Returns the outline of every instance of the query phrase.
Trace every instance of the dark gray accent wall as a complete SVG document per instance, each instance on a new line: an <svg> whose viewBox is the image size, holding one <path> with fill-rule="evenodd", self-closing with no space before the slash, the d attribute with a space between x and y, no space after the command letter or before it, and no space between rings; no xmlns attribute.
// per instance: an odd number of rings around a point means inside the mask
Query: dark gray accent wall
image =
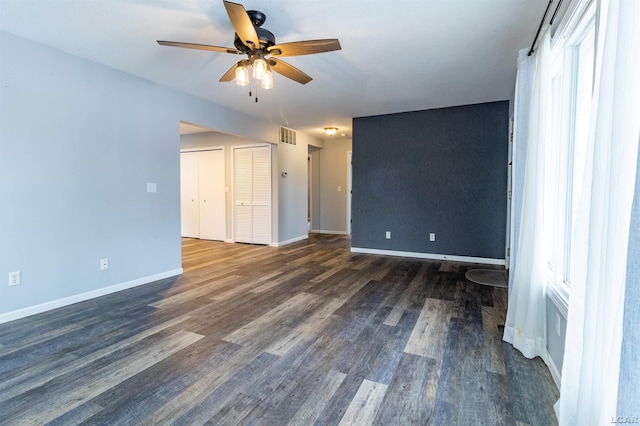
<svg viewBox="0 0 640 426"><path fill-rule="evenodd" d="M353 154L352 247L500 259L505 257L506 218L507 210L507 174L509 101L488 103L360 118L353 119ZM436 242L430 242L428 236L432 232L436 234ZM391 239L385 239L385 231L391 231Z"/></svg>

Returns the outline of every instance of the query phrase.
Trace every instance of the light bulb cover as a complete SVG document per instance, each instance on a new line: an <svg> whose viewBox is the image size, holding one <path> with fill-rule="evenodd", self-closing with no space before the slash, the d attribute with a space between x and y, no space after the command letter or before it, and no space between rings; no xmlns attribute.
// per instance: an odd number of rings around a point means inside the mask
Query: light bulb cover
<svg viewBox="0 0 640 426"><path fill-rule="evenodd" d="M247 67L243 65L244 66L239 65L236 69L236 84L239 86L247 86L249 83L249 72Z"/></svg>
<svg viewBox="0 0 640 426"><path fill-rule="evenodd" d="M258 80L262 79L264 74L267 70L267 63L264 59L258 58L259 59L254 59L252 66L253 66L253 77Z"/></svg>
<svg viewBox="0 0 640 426"><path fill-rule="evenodd" d="M328 136L332 136L335 135L338 129L339 128L333 127L328 127L323 129L325 130L325 131Z"/></svg>
<svg viewBox="0 0 640 426"><path fill-rule="evenodd" d="M262 88L267 90L272 88L273 86L273 75L270 69L267 69L265 73L263 74L261 82L261 86Z"/></svg>

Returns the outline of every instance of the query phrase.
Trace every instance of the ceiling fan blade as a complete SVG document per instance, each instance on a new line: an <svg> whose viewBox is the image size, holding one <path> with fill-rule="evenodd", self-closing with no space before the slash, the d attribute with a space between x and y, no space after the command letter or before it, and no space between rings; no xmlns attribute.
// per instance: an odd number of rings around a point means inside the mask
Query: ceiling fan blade
<svg viewBox="0 0 640 426"><path fill-rule="evenodd" d="M234 80L236 76L236 70L238 66L248 66L250 65L250 61L246 60L242 60L235 64L220 78L219 82L228 82Z"/></svg>
<svg viewBox="0 0 640 426"><path fill-rule="evenodd" d="M312 79L310 76L291 65L283 61L278 60L274 58L268 58L267 61L272 71L274 71L280 74L301 84L305 84L311 81Z"/></svg>
<svg viewBox="0 0 640 426"><path fill-rule="evenodd" d="M247 45L251 49L260 49L260 42L255 28L243 5L227 1L223 1L225 7L230 20L235 30L243 44Z"/></svg>
<svg viewBox="0 0 640 426"><path fill-rule="evenodd" d="M158 40L157 43L161 45L166 46L185 48L195 49L202 50L219 52L235 54L240 54L241 52L233 48L215 46L199 44L178 42L168 41L164 41Z"/></svg>
<svg viewBox="0 0 640 426"><path fill-rule="evenodd" d="M238 64L234 64L220 79L219 82L227 82L231 81L235 79L236 73L236 69L238 66Z"/></svg>
<svg viewBox="0 0 640 426"><path fill-rule="evenodd" d="M321 53L338 50L342 50L338 39L322 39L320 40L313 40L293 42L274 45L268 48L269 54L281 57L288 56L296 56Z"/></svg>

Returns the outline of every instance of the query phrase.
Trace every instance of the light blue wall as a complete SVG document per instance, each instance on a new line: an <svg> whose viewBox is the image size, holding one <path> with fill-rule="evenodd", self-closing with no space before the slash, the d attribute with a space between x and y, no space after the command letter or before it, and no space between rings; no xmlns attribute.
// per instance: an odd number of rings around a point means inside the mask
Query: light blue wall
<svg viewBox="0 0 640 426"><path fill-rule="evenodd" d="M85 293L164 274L178 273L181 267L179 192L179 121L183 120L254 140L277 143L279 125L246 116L212 103L167 89L150 82L0 31L0 218L0 322L15 318L21 312ZM7 286L7 273L21 270L22 285ZM99 271L99 258L109 257L109 270ZM146 193L147 182L157 183L157 193Z"/></svg>
<svg viewBox="0 0 640 426"><path fill-rule="evenodd" d="M566 335L566 323L567 325L566 315L559 309L551 298L552 297L546 296L546 309L547 345L547 350L556 369L560 376L562 372ZM557 322L559 319L559 335L558 333Z"/></svg>
<svg viewBox="0 0 640 426"><path fill-rule="evenodd" d="M640 398L640 329L638 325L640 321L640 150L638 156L635 189L630 225L628 249L623 322L623 334L621 351L617 410L616 415L626 418L640 418L640 411L638 402Z"/></svg>

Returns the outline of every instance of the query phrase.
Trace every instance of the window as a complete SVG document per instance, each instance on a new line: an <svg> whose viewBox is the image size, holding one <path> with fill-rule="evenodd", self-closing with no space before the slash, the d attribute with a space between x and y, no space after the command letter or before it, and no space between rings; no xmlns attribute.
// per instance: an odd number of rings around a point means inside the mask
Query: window
<svg viewBox="0 0 640 426"><path fill-rule="evenodd" d="M567 259L571 259L571 251L575 243L577 216L580 206L583 183L590 122L593 81L594 56L595 25L591 24L583 38L575 48L576 54L574 74L576 78L574 94L574 117L573 136L570 146L571 152L569 164L570 175L567 204L571 206L569 221L566 228L568 233L567 238ZM568 269L564 280L570 283L572 266L570 261Z"/></svg>
<svg viewBox="0 0 640 426"><path fill-rule="evenodd" d="M559 296L567 302L571 284L572 268L571 261L575 238L578 213L581 206L581 198L586 165L586 154L588 145L595 58L595 5L584 1L581 9L572 14L569 24L565 22L560 34L554 34L550 93L549 142L545 157L545 209L544 218L550 282Z"/></svg>
<svg viewBox="0 0 640 426"><path fill-rule="evenodd" d="M562 55L556 54L552 64L551 99L549 146L545 154L545 179L544 220L546 231L546 249L548 266L553 276L558 265L562 265L562 260L558 255L557 247L562 247L562 240L557 237L561 234L557 231L561 224L558 223L557 217L562 215L560 209L562 204L558 202L558 183L561 179L561 171L559 167L560 147L563 141L562 128L563 107L562 94L563 71L562 64Z"/></svg>

